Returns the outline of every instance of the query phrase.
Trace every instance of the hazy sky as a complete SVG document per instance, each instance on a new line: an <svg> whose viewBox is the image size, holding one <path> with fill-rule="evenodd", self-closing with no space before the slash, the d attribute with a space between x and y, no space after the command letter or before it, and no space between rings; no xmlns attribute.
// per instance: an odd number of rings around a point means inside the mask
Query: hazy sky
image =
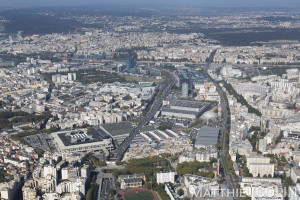
<svg viewBox="0 0 300 200"><path fill-rule="evenodd" d="M294 6L300 7L300 0L0 0L0 8L15 6L21 7L34 6L44 6L75 5L79 5L100 4L133 5L166 5L170 6L174 5L178 6L179 5L208 6L236 6L243 7L241 6L250 7L280 7L284 6L289 7L296 7Z"/></svg>

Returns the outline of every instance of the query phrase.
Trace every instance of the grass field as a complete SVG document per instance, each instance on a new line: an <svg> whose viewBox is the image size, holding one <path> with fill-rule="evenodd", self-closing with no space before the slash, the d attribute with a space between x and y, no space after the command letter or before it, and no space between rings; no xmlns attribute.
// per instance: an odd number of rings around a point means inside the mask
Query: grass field
<svg viewBox="0 0 300 200"><path fill-rule="evenodd" d="M129 194L125 194L125 200L155 200L154 195L153 197L152 193L148 192L144 192L140 193L135 193Z"/></svg>

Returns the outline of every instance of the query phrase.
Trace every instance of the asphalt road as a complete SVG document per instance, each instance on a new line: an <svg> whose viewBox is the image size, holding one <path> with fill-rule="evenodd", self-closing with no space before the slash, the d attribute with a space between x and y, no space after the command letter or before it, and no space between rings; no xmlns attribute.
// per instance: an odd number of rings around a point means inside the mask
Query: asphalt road
<svg viewBox="0 0 300 200"><path fill-rule="evenodd" d="M219 153L220 153L221 163L224 169L224 176L225 182L229 190L232 191L232 190L236 191L236 183L232 173L228 168L228 164L226 161L226 157L227 153L225 148L226 146L225 141L226 143L226 133L231 131L230 130L230 112L229 105L225 98L226 94L222 91L221 87L214 81L216 80L211 79L217 87L217 91L219 95L221 100L220 102L222 109L223 114L222 119L223 117L221 132L220 143L221 149ZM209 65L207 65L207 68L209 68Z"/></svg>
<svg viewBox="0 0 300 200"><path fill-rule="evenodd" d="M141 129L149 123L161 106L162 105L162 101L167 97L171 90L172 85L175 84L175 77L169 71L169 74L172 79L169 83L165 77L163 83L159 86L159 90L157 94L162 94L156 96L149 110L144 118L137 127L133 129L129 136L124 140L116 151L113 158L117 159L122 158L125 153L130 145L135 136L139 134Z"/></svg>
<svg viewBox="0 0 300 200"><path fill-rule="evenodd" d="M98 173L96 182L98 186L98 195L97 199L100 200L105 200L109 199L110 191L111 188L115 189L115 185L114 180L112 174L103 173L101 172L102 168L97 167L94 171Z"/></svg>
<svg viewBox="0 0 300 200"><path fill-rule="evenodd" d="M102 181L102 186L100 192L100 198L98 199L103 200L108 200L110 196L110 189L112 188L113 182L113 178L103 178Z"/></svg>

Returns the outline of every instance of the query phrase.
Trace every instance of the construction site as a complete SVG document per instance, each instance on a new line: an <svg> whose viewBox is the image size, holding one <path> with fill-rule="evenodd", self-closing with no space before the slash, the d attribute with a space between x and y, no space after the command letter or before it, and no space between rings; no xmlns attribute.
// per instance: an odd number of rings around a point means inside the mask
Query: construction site
<svg viewBox="0 0 300 200"><path fill-rule="evenodd" d="M134 158L143 158L147 157L158 156L164 153L168 153L174 155L177 153L185 151L193 151L193 146L190 141L189 135L181 131L179 132L175 132L168 129L164 131L159 130L142 132L134 138L133 142L130 146L123 159L123 161L127 161Z"/></svg>

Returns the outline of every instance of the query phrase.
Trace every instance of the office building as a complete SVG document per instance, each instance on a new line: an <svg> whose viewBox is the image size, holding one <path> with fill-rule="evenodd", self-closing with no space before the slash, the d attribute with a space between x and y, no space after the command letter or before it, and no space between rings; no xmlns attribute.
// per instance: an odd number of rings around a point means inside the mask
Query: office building
<svg viewBox="0 0 300 200"><path fill-rule="evenodd" d="M127 72L130 72L131 69L135 67L135 62L133 58L128 58L126 62L126 68Z"/></svg>

